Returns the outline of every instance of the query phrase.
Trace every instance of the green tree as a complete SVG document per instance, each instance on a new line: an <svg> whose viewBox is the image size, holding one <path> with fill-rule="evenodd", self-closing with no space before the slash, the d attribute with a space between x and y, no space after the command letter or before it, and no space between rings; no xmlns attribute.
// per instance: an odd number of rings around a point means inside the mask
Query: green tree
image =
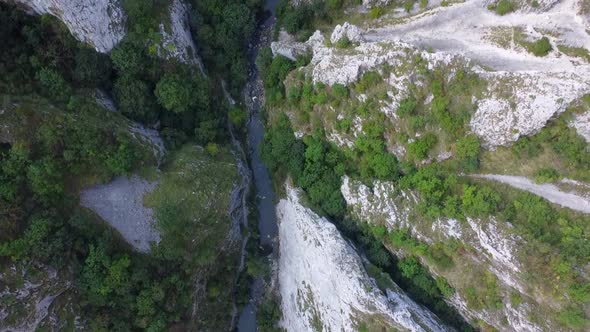
<svg viewBox="0 0 590 332"><path fill-rule="evenodd" d="M471 185L466 185L463 189L462 204L464 213L470 216L479 217L489 215L497 211L501 199L500 195L489 187L478 187Z"/></svg>
<svg viewBox="0 0 590 332"><path fill-rule="evenodd" d="M112 73L112 65L108 56L101 54L90 48L82 47L77 52L75 61L76 65L74 72L74 77L76 81L90 87L94 87L108 84Z"/></svg>
<svg viewBox="0 0 590 332"><path fill-rule="evenodd" d="M461 168L467 171L476 171L479 167L479 156L481 147L480 142L478 137L474 135L469 135L460 138L457 142L456 149L457 157L459 164Z"/></svg>
<svg viewBox="0 0 590 332"><path fill-rule="evenodd" d="M132 118L147 121L152 121L157 118L157 106L148 84L145 82L130 75L122 75L116 81L114 87L114 93L119 109L125 114Z"/></svg>
<svg viewBox="0 0 590 332"><path fill-rule="evenodd" d="M60 73L56 69L44 67L37 73L36 77L44 88L45 88L48 95L53 99L60 101L67 101L67 100L71 94L71 89L69 85Z"/></svg>
<svg viewBox="0 0 590 332"><path fill-rule="evenodd" d="M206 110L209 105L209 91L207 82L202 79L196 79L188 72L182 72L180 73L166 73L156 85L155 93L161 105L168 110L177 113L185 112L197 108L201 110Z"/></svg>

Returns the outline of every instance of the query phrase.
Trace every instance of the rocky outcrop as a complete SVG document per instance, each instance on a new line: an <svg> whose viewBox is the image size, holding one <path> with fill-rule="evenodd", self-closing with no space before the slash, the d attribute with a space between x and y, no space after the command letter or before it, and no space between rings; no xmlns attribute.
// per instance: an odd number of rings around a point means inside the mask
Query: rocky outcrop
<svg viewBox="0 0 590 332"><path fill-rule="evenodd" d="M578 134L583 137L586 141L586 142L590 143L590 112L586 112L588 113L577 115L576 115L574 120L572 121L570 125L575 128Z"/></svg>
<svg viewBox="0 0 590 332"><path fill-rule="evenodd" d="M549 119L565 111L569 105L590 91L590 65L582 58L563 51L563 47L590 48L590 36L586 33L587 25L578 12L578 3L573 0L543 2L537 11L525 12L521 11L501 17L486 8L486 1L475 0L446 7L435 8L390 24L385 20L368 21L362 29L346 23L335 28L329 41L334 42L345 36L354 41L352 46L345 49L330 47L321 33L317 32L305 43L292 42L284 33L273 45L273 52L291 57L306 51L314 54L310 63L305 69L315 81L331 85L335 83L349 84L355 82L367 71L378 69L385 64L395 68L388 80L391 88L388 94L393 101L389 106L382 109L395 122L395 113L399 101L407 96L409 86L424 84L416 70L409 64L418 57L424 60L428 69L442 68L448 70L462 67L477 74L488 86L472 100L477 109L470 122L471 130L479 136L486 148L510 145L522 136L533 135L543 128ZM553 50L543 57L533 55L515 40L521 38L533 41L542 37L548 37Z"/></svg>
<svg viewBox="0 0 590 332"><path fill-rule="evenodd" d="M197 53L197 48L192 38L191 32L188 21L188 6L181 0L173 0L169 8L170 14L170 22L159 24L159 29L162 39L158 51L159 55L167 59L173 58L183 63L197 65L203 72L203 66Z"/></svg>
<svg viewBox="0 0 590 332"><path fill-rule="evenodd" d="M443 242L454 242L472 250L461 255L455 267L451 269L441 270L429 260L423 258L423 263L429 266L432 273L444 276L457 292L448 302L457 308L467 319L479 319L496 328L506 331L505 321L510 320L509 331L540 331L541 327L530 319L530 315L538 306L543 305L544 298L537 299L532 295L535 291L529 280L523 277L522 272L525 268L519 253L523 246L523 239L516 235L511 225L497 220L493 217L476 219L472 218L462 221L446 218L438 219L431 223L423 221L417 214L417 205L419 198L415 193L398 190L391 182L374 181L371 189L359 181L344 177L341 191L351 211L358 219L374 225L385 225L389 231L409 229L412 236L421 241L430 245ZM475 309L467 305L466 290L473 287L472 282L481 283L480 278L487 273L493 274L503 305L499 308L483 308ZM525 301L518 306L511 305L510 296L518 292ZM398 255L406 255L402 248L391 248ZM545 321L546 326L554 326L555 322Z"/></svg>
<svg viewBox="0 0 590 332"><path fill-rule="evenodd" d="M119 43L126 35L126 23L127 17L119 0L13 0L0 0L10 3L14 3L35 14L49 14L54 16L65 24L68 29L78 40L91 46L100 53L107 53ZM192 38L191 32L188 21L188 5L181 0L172 0L169 6L160 9L169 11L169 17L158 26L161 37L158 47L158 55L166 59L175 59L183 63L194 65L203 71L203 66L197 52L197 48Z"/></svg>
<svg viewBox="0 0 590 332"><path fill-rule="evenodd" d="M287 197L279 202L277 209L279 224L280 251L279 266L279 285L282 301L283 320L281 324L288 331L310 331L317 330L340 331L354 331L364 322L377 321L388 327L401 330L422 331L442 331L447 329L441 325L435 316L412 301L398 288L387 290L387 295L382 293L364 269L361 259L352 246L343 238L334 225L301 204L298 190L287 188Z"/></svg>
<svg viewBox="0 0 590 332"><path fill-rule="evenodd" d="M79 40L90 45L99 52L105 53L110 51L125 36L126 30L125 31L126 16L122 8L119 0L1 0L10 3L14 3L25 8L31 12L37 14L49 14L57 18L64 23L73 35Z"/></svg>
<svg viewBox="0 0 590 332"><path fill-rule="evenodd" d="M160 240L160 236L155 227L155 217L152 209L144 207L143 200L145 195L155 189L157 183L153 182L151 183L137 176L130 177L132 178L122 177L115 178L112 182L107 184L86 188L81 191L80 204L96 213L106 222L119 232L127 242L140 252L148 252L152 242L157 244Z"/></svg>

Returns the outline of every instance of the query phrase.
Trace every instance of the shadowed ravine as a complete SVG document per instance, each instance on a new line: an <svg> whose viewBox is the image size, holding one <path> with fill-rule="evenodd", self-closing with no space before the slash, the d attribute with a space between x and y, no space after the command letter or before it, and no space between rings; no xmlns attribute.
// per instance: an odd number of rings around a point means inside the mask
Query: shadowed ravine
<svg viewBox="0 0 590 332"><path fill-rule="evenodd" d="M262 48L269 45L272 26L275 20L275 10L278 0L267 0L265 8L269 15L258 27L252 39L248 56L249 66L248 80L243 96L250 115L247 127L247 145L248 143L247 154L252 172L258 213L258 228L260 236L260 245L269 251L272 255L276 255L276 238L278 231L274 201L274 196L272 180L267 168L262 162L260 150L264 135L264 125L260 115L260 111L264 103L264 90L255 64L258 51ZM244 332L256 331L256 303L263 293L263 280L256 278L250 288L249 303L242 309L237 326L237 331Z"/></svg>

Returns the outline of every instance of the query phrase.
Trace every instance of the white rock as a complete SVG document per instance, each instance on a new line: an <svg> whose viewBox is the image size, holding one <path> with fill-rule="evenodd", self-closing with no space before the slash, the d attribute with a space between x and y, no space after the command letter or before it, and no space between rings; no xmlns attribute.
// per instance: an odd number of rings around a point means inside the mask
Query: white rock
<svg viewBox="0 0 590 332"><path fill-rule="evenodd" d="M125 36L125 30L126 16L120 4L120 0L1 0L7 2L14 2L25 7L37 14L49 14L56 17L65 24L70 31L77 39L94 47L98 52L107 53Z"/></svg>
<svg viewBox="0 0 590 332"><path fill-rule="evenodd" d="M346 37L348 38L350 42L356 43L365 41L361 31L357 26L349 24L350 23L346 22L341 25L337 25L334 29L330 39L331 43L336 43L343 38Z"/></svg>
<svg viewBox="0 0 590 332"><path fill-rule="evenodd" d="M575 128L578 134L583 137L586 141L586 142L590 143L590 112L586 112L586 113L579 115L577 115L570 125Z"/></svg>
<svg viewBox="0 0 590 332"><path fill-rule="evenodd" d="M183 63L196 65L203 72L203 65L198 57L197 48L192 38L191 31L188 22L188 6L181 0L173 0L170 6L170 25L169 27L162 23L159 26L160 33L162 36L161 44L158 50L159 55L167 59L173 58Z"/></svg>
<svg viewBox="0 0 590 332"><path fill-rule="evenodd" d="M288 331L314 331L314 321L327 331L356 331L355 320L360 321L369 316L376 317L387 325L401 330L420 331L440 331L447 330L430 312L416 304L398 289L388 291L387 297L377 288L375 282L369 277L364 269L361 259L354 249L340 234L333 224L301 205L298 191L287 187L287 198L280 201L277 207L280 243L279 274L279 286L282 302L283 319L281 325Z"/></svg>

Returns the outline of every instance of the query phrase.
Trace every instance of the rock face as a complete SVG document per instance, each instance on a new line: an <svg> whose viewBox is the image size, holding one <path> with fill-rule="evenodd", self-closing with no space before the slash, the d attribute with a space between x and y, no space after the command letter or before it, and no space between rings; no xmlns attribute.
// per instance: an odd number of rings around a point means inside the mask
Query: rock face
<svg viewBox="0 0 590 332"><path fill-rule="evenodd" d="M124 177L118 177L108 184L96 186L84 189L81 193L80 204L85 207L90 209L96 213L104 220L119 232L127 242L140 252L148 252L150 249L150 242L158 243L160 239L160 235L155 228L155 220L152 209L144 207L143 202L143 197L155 188L158 183L151 183L136 176L130 178Z"/></svg>
<svg viewBox="0 0 590 332"><path fill-rule="evenodd" d="M526 270L519 254L523 247L523 239L513 234L513 230L511 225L491 217L478 219L468 218L465 222L452 219L438 219L431 224L421 222L416 213L419 197L414 193L397 190L393 183L378 181L373 182L372 189L358 181L345 177L341 189L343 195L352 212L358 219L377 225L384 225L390 230L409 229L413 237L430 245L440 242L456 241L475 250L462 256L455 270L440 270L428 260L423 260L433 273L443 275L457 291L450 301L467 319L479 319L501 330L522 331L541 331L541 327L528 318L544 300L542 296L535 298L536 291L529 281L524 278L521 272ZM465 290L471 287L469 279L479 283L478 276L493 274L504 306L499 309L480 308L475 310L467 305ZM511 305L510 296L519 291L525 300L517 307ZM545 321L546 326L553 326L554 322ZM503 324L507 319L510 323L509 328ZM389 248L395 251L399 248ZM405 255L403 251L397 253Z"/></svg>
<svg viewBox="0 0 590 332"><path fill-rule="evenodd" d="M1 0L10 3L15 3L37 14L49 14L54 16L64 23L74 36L79 40L90 45L99 52L106 53L110 51L125 35L125 28L126 16L120 4L120 0Z"/></svg>
<svg viewBox="0 0 590 332"><path fill-rule="evenodd" d="M197 54L197 48L193 40L188 22L188 8L186 4L180 0L173 0L170 6L170 20L169 24L160 23L159 28L162 37L162 41L158 51L161 56L167 59L173 58L183 63L197 65L203 72L203 66Z"/></svg>
<svg viewBox="0 0 590 332"><path fill-rule="evenodd" d="M374 319L396 329L416 331L443 331L447 328L440 324L435 316L415 303L397 288L388 290L386 295L381 292L365 270L361 259L354 249L340 234L335 226L300 203L297 189L287 188L288 198L281 200L277 207L279 222L280 254L279 263L279 284L282 301L283 320L281 325L288 331L312 331L316 330L339 331L353 331L358 329L359 324Z"/></svg>
<svg viewBox="0 0 590 332"><path fill-rule="evenodd" d="M71 33L79 40L90 45L100 53L109 53L126 35L126 15L119 0L0 0L10 3L14 3L36 14L49 14L54 16L64 23ZM162 38L158 48L158 55L165 59L175 59L183 63L195 65L203 72L203 64L197 54L197 48L192 38L188 22L188 6L181 0L173 0L168 8L161 8L169 11L169 19L159 25L159 32Z"/></svg>

